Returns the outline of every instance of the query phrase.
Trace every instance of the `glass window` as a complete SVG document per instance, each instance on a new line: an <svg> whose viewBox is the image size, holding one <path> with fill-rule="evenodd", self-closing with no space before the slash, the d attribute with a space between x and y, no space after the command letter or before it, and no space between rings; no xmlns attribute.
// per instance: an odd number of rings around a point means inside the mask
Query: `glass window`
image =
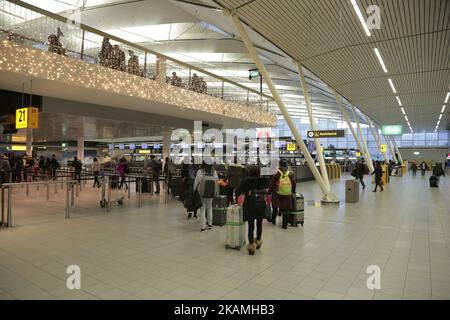
<svg viewBox="0 0 450 320"><path fill-rule="evenodd" d="M425 146L425 140L414 140L414 145L417 146Z"/></svg>
<svg viewBox="0 0 450 320"><path fill-rule="evenodd" d="M426 133L426 140L429 141L429 140L432 141L430 140L437 141L438 139L438 134L436 133Z"/></svg>

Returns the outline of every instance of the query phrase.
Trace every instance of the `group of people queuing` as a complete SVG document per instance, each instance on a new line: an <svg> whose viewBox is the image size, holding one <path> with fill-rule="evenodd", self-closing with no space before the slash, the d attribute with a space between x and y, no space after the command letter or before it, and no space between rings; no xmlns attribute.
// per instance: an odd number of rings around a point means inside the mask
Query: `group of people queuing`
<svg viewBox="0 0 450 320"><path fill-rule="evenodd" d="M145 160L144 165L141 169L140 173L145 175L150 178L150 183L153 183L155 187L155 194L160 194L161 190L160 181L160 176L163 170L163 166L161 160L158 160L155 155L151 155L148 159ZM128 190L129 186L126 179L127 175L131 173L131 169L130 164L124 156L119 161L116 167L116 172L119 178L118 189L123 189ZM95 169L94 174L95 176ZM95 159L94 162L95 165Z"/></svg>
<svg viewBox="0 0 450 320"><path fill-rule="evenodd" d="M166 83L176 87L183 88L199 93L206 94L207 94L208 87L207 89L207 84L204 80L203 77L199 77L195 72L190 78L188 83L186 84L183 83L182 79L178 76L176 72L173 72L171 77L167 77L166 82Z"/></svg>
<svg viewBox="0 0 450 320"><path fill-rule="evenodd" d="M190 163L182 163L181 173L183 188L180 198L186 209L188 219L199 219L201 232L212 229L213 213L213 199L220 194L227 197L227 206L238 204L242 205L243 215L243 220L248 223L248 244L247 249L251 255L262 246L263 219L276 226L278 216L282 219L281 225L283 229L288 229L288 213L294 210L293 196L296 192L296 181L293 173L288 168L288 163L281 159L276 175L270 176L261 176L261 167L256 165L245 167L235 163L228 165L225 175L220 178L212 164L205 162L201 165ZM226 187L220 191L224 181Z"/></svg>
<svg viewBox="0 0 450 320"><path fill-rule="evenodd" d="M35 181L40 177L52 179L55 179L57 175L57 170L61 167L54 154L51 158L42 156L37 156L17 155L13 153L5 154L0 156L0 183L9 183L30 182Z"/></svg>

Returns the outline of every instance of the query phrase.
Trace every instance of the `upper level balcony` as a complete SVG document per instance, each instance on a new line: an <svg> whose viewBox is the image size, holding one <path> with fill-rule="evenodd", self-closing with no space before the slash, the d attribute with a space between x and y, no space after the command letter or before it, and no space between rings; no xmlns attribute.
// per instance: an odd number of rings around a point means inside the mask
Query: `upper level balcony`
<svg viewBox="0 0 450 320"><path fill-rule="evenodd" d="M9 12L8 18L4 15L0 21L0 87L7 90L22 91L23 84L33 80L33 94L130 110L193 120L201 120L228 127L276 127L276 116L268 111L271 97L263 95L252 89L206 71L149 50L134 44L83 25L73 25L62 17L25 4L14 4L18 1L3 1L0 5L1 12ZM21 18L15 18L16 14L19 9ZM174 71L178 76L172 77Z"/></svg>

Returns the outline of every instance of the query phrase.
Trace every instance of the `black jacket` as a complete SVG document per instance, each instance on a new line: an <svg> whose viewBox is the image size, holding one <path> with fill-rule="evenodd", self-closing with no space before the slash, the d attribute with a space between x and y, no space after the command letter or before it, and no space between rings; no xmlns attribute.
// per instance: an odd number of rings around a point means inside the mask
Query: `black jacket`
<svg viewBox="0 0 450 320"><path fill-rule="evenodd" d="M254 220L259 218L262 219L265 217L266 204L261 202L263 197L265 201L265 198L269 184L269 180L265 178L258 178L250 177L244 179L239 186L238 193L245 196L245 200L243 205L243 209L244 221ZM255 197L254 193L257 191L258 193Z"/></svg>
<svg viewBox="0 0 450 320"><path fill-rule="evenodd" d="M372 175L375 175L375 179L379 181L380 180L382 179L383 173L382 167L375 167L373 172Z"/></svg>

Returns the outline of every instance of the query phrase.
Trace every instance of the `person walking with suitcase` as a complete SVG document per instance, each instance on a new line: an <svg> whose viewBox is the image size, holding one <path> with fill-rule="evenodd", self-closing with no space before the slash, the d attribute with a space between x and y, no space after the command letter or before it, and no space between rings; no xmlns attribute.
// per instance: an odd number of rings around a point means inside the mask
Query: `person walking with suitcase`
<svg viewBox="0 0 450 320"><path fill-rule="evenodd" d="M364 191L366 186L364 180L365 166L364 162L363 162L359 160L356 165L354 170L352 171L351 175L357 180L359 180L363 188Z"/></svg>
<svg viewBox="0 0 450 320"><path fill-rule="evenodd" d="M381 192L385 191L382 185L382 181L383 171L381 165L382 164L378 161L376 161L375 164L374 172L371 174L375 176L375 184L376 184L375 188L373 192L377 192L378 186L381 188Z"/></svg>
<svg viewBox="0 0 450 320"><path fill-rule="evenodd" d="M425 176L426 170L428 170L428 166L424 160L420 165L421 175L421 176Z"/></svg>
<svg viewBox="0 0 450 320"><path fill-rule="evenodd" d="M433 173L431 177L430 178L430 183L433 179L431 178L435 177L435 183L434 187L438 187L439 185L441 175L445 177L445 172L443 168L441 163L436 163L436 164L433 169Z"/></svg>
<svg viewBox="0 0 450 320"><path fill-rule="evenodd" d="M238 194L244 196L243 211L244 221L248 222L248 244L247 249L250 255L253 255L262 245L262 241L263 221L265 217L265 213L267 208L266 197L268 193L269 181L268 179L260 176L260 167L256 166L250 166L247 171L246 177L242 182L238 190ZM255 236L255 220L256 222L256 239Z"/></svg>
<svg viewBox="0 0 450 320"><path fill-rule="evenodd" d="M282 228L287 230L288 222L288 218L289 212L293 211L294 207L292 199L292 194L295 194L296 190L296 182L293 175L291 171L288 170L288 165L285 160L281 160L278 171L273 177L270 183L269 188L269 193L272 194L272 205L274 208L278 208L282 216ZM277 213L274 211L272 215L272 223L276 224Z"/></svg>
<svg viewBox="0 0 450 320"><path fill-rule="evenodd" d="M212 207L213 199L219 195L218 181L218 177L212 165L205 163L204 162L200 170L198 170L194 183L194 192L198 191L201 197L202 202L202 206L200 209L200 223L202 232L213 228L212 224L213 222L213 209Z"/></svg>
<svg viewBox="0 0 450 320"><path fill-rule="evenodd" d="M192 219L192 215L196 220L197 216L197 210L200 208L197 208L194 202L194 184L198 169L197 165L193 163L189 163L189 159L185 159L183 163L181 171L181 175L183 183L182 193L180 195L180 200L183 204L187 211L188 219Z"/></svg>

